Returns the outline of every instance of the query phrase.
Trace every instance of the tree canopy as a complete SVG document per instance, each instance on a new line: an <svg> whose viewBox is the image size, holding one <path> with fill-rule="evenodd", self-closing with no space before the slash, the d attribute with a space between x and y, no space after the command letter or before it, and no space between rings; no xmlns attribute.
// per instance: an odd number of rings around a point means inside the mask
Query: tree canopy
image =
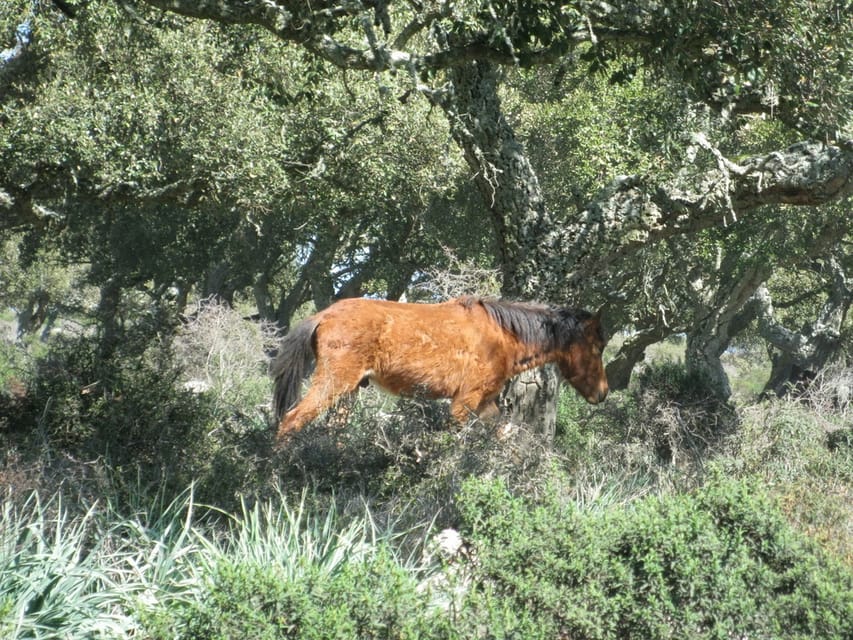
<svg viewBox="0 0 853 640"><path fill-rule="evenodd" d="M841 294L833 319L839 333L850 302L837 283L848 268L849 196L853 189L853 22L843 2L543 2L527 0L296 2L257 0L164 0L57 2L17 0L0 20L9 47L0 66L1 207L5 231L24 239L30 255L51 246L69 263L90 265L88 278L101 292L139 290L157 301L191 292L249 296L260 315L286 326L298 306L310 299L319 307L340 296L374 293L397 298L425 270L445 260L444 246L497 268L503 295L602 307L611 330L633 331L609 369L619 387L647 346L675 332L688 333L688 366L710 373L724 396L728 392L719 358L737 334L758 322L773 345L784 348L767 295L781 273L812 272L825 302Z"/></svg>

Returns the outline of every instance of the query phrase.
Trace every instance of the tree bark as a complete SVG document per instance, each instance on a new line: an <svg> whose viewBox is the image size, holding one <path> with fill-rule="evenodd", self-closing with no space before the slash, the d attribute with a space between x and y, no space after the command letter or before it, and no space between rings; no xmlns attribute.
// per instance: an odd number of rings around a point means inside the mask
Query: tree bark
<svg viewBox="0 0 853 640"><path fill-rule="evenodd" d="M705 378L711 391L721 400L727 400L731 395L731 387L721 359L737 332L743 329L744 325L740 320L740 315L745 305L772 273L772 264L762 263L745 269L737 279L730 279L728 275L734 271L732 264L719 266L717 270L719 277L718 282L707 285L698 280L695 284L697 292L696 307L693 314L695 319L687 334L685 361L688 372L697 373ZM726 257L726 262L736 263L743 257L737 252L730 252Z"/></svg>
<svg viewBox="0 0 853 640"><path fill-rule="evenodd" d="M638 332L624 341L618 352L606 365L606 373L610 390L623 390L627 388L630 381L634 366L644 358L646 348L661 341L667 336L677 332L673 328L665 326L662 322L658 321L649 328Z"/></svg>
<svg viewBox="0 0 853 640"><path fill-rule="evenodd" d="M439 95L439 103L447 116L453 137L461 149L473 174L473 178L491 218L497 239L502 277L502 294L509 297L528 297L540 294L543 273L549 271L540 259L539 243L555 226L547 211L539 182L521 142L504 116L497 90L500 71L491 63L475 62L451 69L452 89Z"/></svg>
<svg viewBox="0 0 853 640"><path fill-rule="evenodd" d="M522 145L504 116L498 94L499 70L489 62L473 62L453 68L450 73L451 91L433 96L447 116L452 134L473 173L476 185L490 214L498 243L503 297L522 299L539 299L543 297L542 278L550 273L537 248L543 236L553 229L553 222L547 212L538 179ZM501 402L511 421L534 427L545 442L552 442L556 427L556 403L560 382L554 367L545 367L523 373L509 382L502 395Z"/></svg>
<svg viewBox="0 0 853 640"><path fill-rule="evenodd" d="M99 359L103 361L108 360L113 354L121 336L121 325L119 316L122 294L122 288L117 278L111 278L100 287L100 295L96 315L100 331L99 342Z"/></svg>
<svg viewBox="0 0 853 640"><path fill-rule="evenodd" d="M809 383L824 367L836 357L841 347L841 330L853 300L853 287L843 267L835 258L828 260L831 280L829 293L815 320L798 331L787 329L775 318L771 296L766 287L761 287L756 293L755 298L759 307L759 327L763 338L777 350L773 360L771 375L764 389L765 394L771 393L782 396Z"/></svg>

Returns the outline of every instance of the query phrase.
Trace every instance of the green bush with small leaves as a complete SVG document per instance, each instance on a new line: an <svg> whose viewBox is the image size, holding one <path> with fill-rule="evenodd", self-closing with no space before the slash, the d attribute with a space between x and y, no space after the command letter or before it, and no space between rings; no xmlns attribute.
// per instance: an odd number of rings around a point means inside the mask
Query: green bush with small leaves
<svg viewBox="0 0 853 640"><path fill-rule="evenodd" d="M11 436L9 442L25 457L38 457L59 464L64 457L99 462L92 472L106 477L99 487L87 488L96 495L106 490L119 499L119 494L134 495L140 487L173 498L194 482L196 494L201 501L232 509L240 504L236 496L247 484L258 485L263 470L252 461L269 451L270 440L265 419L260 425L256 414L223 410L213 392L194 392L184 387L184 370L171 344L131 330L108 352L96 335L63 336L53 340L45 353L35 359L23 398L0 405L0 428ZM91 478L79 482L91 485Z"/></svg>
<svg viewBox="0 0 853 640"><path fill-rule="evenodd" d="M853 632L853 573L828 557L791 528L763 492L750 484L716 479L693 493L645 497L622 509L582 510L555 491L536 502L511 494L502 481L472 479L464 486L459 505L475 553L474 579L536 621L546 637L619 638L712 638L735 637L776 638L849 638Z"/></svg>
<svg viewBox="0 0 853 640"><path fill-rule="evenodd" d="M398 638L449 638L447 620L437 602L427 579L436 573L436 567L400 557L391 540L396 533L379 529L367 509L360 515L344 517L332 507L321 517L306 493L299 504L289 505L281 495L275 502L258 503L232 518L227 538L200 537L203 550L193 568L194 598L147 612L149 638L200 640L226 640L232 638L328 640Z"/></svg>
<svg viewBox="0 0 853 640"><path fill-rule="evenodd" d="M430 608L429 595L419 592L413 575L398 564L391 556L380 551L372 558L356 562L348 562L332 575L310 568L296 579L286 576L281 567L232 561L226 558L215 566L200 600L183 613L185 628L175 637L197 640L225 640L233 638L331 640L398 638L422 639L448 637L447 624L440 612Z"/></svg>

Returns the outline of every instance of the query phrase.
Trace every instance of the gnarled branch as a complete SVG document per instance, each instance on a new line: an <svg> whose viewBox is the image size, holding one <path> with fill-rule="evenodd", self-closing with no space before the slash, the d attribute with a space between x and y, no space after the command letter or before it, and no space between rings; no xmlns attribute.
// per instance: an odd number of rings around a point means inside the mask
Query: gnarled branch
<svg viewBox="0 0 853 640"><path fill-rule="evenodd" d="M568 284L578 290L620 261L653 242L726 223L730 206L739 217L767 205L820 205L850 196L853 191L853 141L834 146L806 140L783 150L751 158L736 164L726 160L705 175L689 190L665 184L656 184L641 176L624 176L616 179L567 226L553 233L540 250L550 255L556 252L563 256L564 264L569 265ZM739 167L737 171L726 170L728 164Z"/></svg>

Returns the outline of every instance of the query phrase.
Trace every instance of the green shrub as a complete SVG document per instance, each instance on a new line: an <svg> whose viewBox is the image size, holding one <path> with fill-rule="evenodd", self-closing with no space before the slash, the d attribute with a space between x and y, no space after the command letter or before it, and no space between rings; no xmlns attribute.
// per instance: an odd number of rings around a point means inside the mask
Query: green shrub
<svg viewBox="0 0 853 640"><path fill-rule="evenodd" d="M571 397L562 399L556 445L569 459L572 467L592 469L600 475L622 476L627 475L657 478L683 486L694 486L701 481L707 460L722 450L726 439L738 426L739 416L732 406L716 398L708 389L706 382L701 375L688 373L681 363L662 362L646 366L628 391L612 393L604 404L586 408Z"/></svg>
<svg viewBox="0 0 853 640"><path fill-rule="evenodd" d="M305 493L301 503L292 507L283 501L258 503L233 520L228 535L221 539L206 538L204 553L198 557L194 572L200 586L191 602L148 613L150 637L207 640L250 637L264 639L449 638L446 618L435 604L429 589L421 588L421 579L427 575L420 564L401 562L388 541L389 533L378 530L368 512L347 522L332 509L321 516L311 509Z"/></svg>
<svg viewBox="0 0 853 640"><path fill-rule="evenodd" d="M475 553L474 578L530 616L553 637L614 638L717 638L721 637L846 638L853 634L853 578L850 571L828 559L792 530L776 508L753 486L720 480L690 494L643 498L625 509L581 510L553 492L535 504L511 494L501 481L475 480L467 482L460 497L460 507Z"/></svg>
<svg viewBox="0 0 853 640"><path fill-rule="evenodd" d="M754 476L771 486L786 516L795 526L853 567L853 540L849 534L853 491L853 448L849 447L851 428L837 428L842 414L818 410L797 399L774 399L746 408L742 413L741 427L728 440L729 455L717 462L731 475Z"/></svg>
<svg viewBox="0 0 853 640"><path fill-rule="evenodd" d="M39 362L30 400L40 429L45 433L52 446L92 459L103 456L120 475L123 469L130 468L134 484L137 477L143 485L160 485L165 478L175 485L175 495L190 483L207 456L205 434L210 428L212 415L203 397L176 388L180 371L175 365L168 345L156 343L147 348L131 344L122 345L105 358L101 353L98 342L92 337L58 340Z"/></svg>
<svg viewBox="0 0 853 640"><path fill-rule="evenodd" d="M95 475L100 486L93 486L92 478L82 478L86 493L97 494L108 490L115 500L138 493L140 489L177 497L190 483L195 483L198 500L231 509L240 504L235 496L248 486L262 484L266 475L261 463L270 450L266 422L259 426L255 416L222 409L215 395L183 389L183 371L170 344L145 333L131 332L106 353L95 335L63 336L52 341L44 354L37 358L25 397L12 407L6 425L22 458L39 458L46 486L50 485L54 473L66 481L76 473ZM62 461L70 459L88 461L88 465L71 465Z"/></svg>
<svg viewBox="0 0 853 640"><path fill-rule="evenodd" d="M280 565L260 565L249 562L236 563L227 557L217 564L199 601L185 612L185 628L177 637L199 640L224 640L233 638L339 640L383 638L448 638L448 628L440 611L431 608L428 596L419 592L414 577L380 549L371 558L346 564L330 575L310 566L297 578L288 577Z"/></svg>

